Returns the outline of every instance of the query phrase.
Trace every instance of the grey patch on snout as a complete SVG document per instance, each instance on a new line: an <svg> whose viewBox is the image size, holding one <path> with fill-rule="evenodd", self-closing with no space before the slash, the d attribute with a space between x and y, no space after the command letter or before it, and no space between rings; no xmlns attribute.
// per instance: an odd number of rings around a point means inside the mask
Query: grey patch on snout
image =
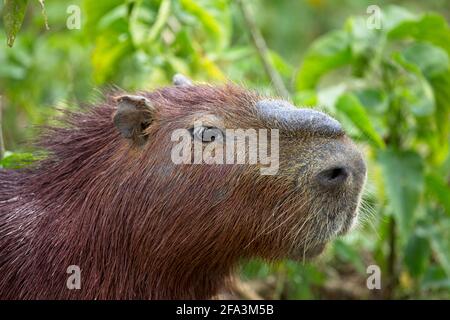
<svg viewBox="0 0 450 320"><path fill-rule="evenodd" d="M280 100L269 100L268 99L257 102L256 106L260 116L264 120L274 123L283 127L283 129L327 136L338 136L345 135L341 125L338 121L324 113L315 110L302 108L297 108L286 101Z"/></svg>

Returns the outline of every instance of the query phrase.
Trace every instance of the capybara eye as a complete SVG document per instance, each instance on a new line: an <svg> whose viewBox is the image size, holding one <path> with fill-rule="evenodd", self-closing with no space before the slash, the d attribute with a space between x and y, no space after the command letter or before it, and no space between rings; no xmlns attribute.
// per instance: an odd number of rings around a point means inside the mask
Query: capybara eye
<svg viewBox="0 0 450 320"><path fill-rule="evenodd" d="M199 141L207 143L217 141L222 141L223 139L223 134L221 130L215 127L209 127L202 126L198 127L195 127L190 129L190 131L193 137Z"/></svg>

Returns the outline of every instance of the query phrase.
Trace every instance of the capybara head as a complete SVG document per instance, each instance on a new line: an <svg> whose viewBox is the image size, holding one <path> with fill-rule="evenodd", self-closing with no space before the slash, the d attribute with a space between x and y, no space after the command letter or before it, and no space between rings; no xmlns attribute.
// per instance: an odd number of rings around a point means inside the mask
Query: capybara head
<svg viewBox="0 0 450 320"><path fill-rule="evenodd" d="M217 87L206 85L195 85L181 76L175 76L176 86L140 96L124 95L116 98L118 109L113 121L124 139L123 149L132 148L139 156L141 166L129 169L139 171L142 176L139 187L164 209L160 217L167 231L165 239L187 255L189 251L206 250L225 256L238 253L240 257L261 257L271 259L289 258L302 259L318 255L331 239L348 231L356 219L360 197L366 174L366 167L361 154L336 120L323 113L309 109L296 108L286 101L264 98L232 85ZM260 161L264 155L277 164ZM180 230L173 232L175 224Z"/></svg>
<svg viewBox="0 0 450 320"><path fill-rule="evenodd" d="M126 299L209 298L218 292L233 269L242 259L258 257L270 260L289 258L301 260L318 255L332 238L348 231L355 219L366 172L363 158L336 120L316 110L296 108L286 101L265 98L236 86L194 85L184 77L176 76L174 86L134 95L118 94L108 95L106 101L84 112L66 115L63 126L49 129L39 144L47 150L48 156L33 167L19 172L0 170L0 298L10 299L25 298ZM68 290L66 269L74 265L81 270L81 290Z"/></svg>

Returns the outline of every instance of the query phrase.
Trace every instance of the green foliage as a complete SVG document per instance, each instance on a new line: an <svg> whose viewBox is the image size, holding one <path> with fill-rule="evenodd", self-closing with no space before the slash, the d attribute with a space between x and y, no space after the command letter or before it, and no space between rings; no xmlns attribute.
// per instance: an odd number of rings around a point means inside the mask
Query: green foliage
<svg viewBox="0 0 450 320"><path fill-rule="evenodd" d="M400 235L409 235L416 219L415 215L420 198L421 193L423 189L423 161L418 154L411 151L398 151L391 149L384 151L378 153L378 161L382 167L383 171L384 183L389 200L390 209L398 222L401 231Z"/></svg>
<svg viewBox="0 0 450 320"><path fill-rule="evenodd" d="M0 168L11 169L18 169L23 168L30 165L31 164L36 160L34 155L30 153L18 153L6 152L4 158L0 160Z"/></svg>
<svg viewBox="0 0 450 320"><path fill-rule="evenodd" d="M437 14L414 15L399 7L391 7L383 18L385 27L378 30L364 29L364 35L360 37L362 21L358 17L348 19L345 29L322 37L309 49L296 80L298 90L311 89L326 93L331 79L337 79L333 70L339 68L339 83L345 83L345 87L327 108L335 112L355 135L356 139L369 142L372 156L369 167L380 166L382 174L379 186L380 200L386 214L393 217L394 229L387 225L380 224L380 233L386 234L386 240L393 237L397 240L380 259L386 259L393 252L400 257L400 261L395 261L395 268L402 275L406 270L413 281L419 281L426 270L440 264L448 277L448 263L450 256L448 235L442 234L442 230L433 224L437 221L448 222L449 206L449 171L440 169L448 157L450 132L448 126L450 112L448 79L450 75L449 62L450 30L445 20ZM437 216L436 220L429 218L431 210ZM419 235L421 228L428 230ZM348 72L341 71L344 65ZM442 176L435 175L440 171ZM400 276L394 273L391 277Z"/></svg>
<svg viewBox="0 0 450 320"><path fill-rule="evenodd" d="M376 131L372 125L369 116L364 107L360 102L357 96L350 94L344 94L339 97L336 103L337 110L346 115L355 125L367 138L371 143L378 147L383 148L385 147L384 141L382 140L380 135Z"/></svg>
<svg viewBox="0 0 450 320"><path fill-rule="evenodd" d="M343 31L334 31L322 37L315 42L308 51L304 59L301 71L298 75L296 81L296 86L298 90L301 90L315 87L321 77L328 72L332 70L347 64L351 61L350 38L349 34Z"/></svg>
<svg viewBox="0 0 450 320"><path fill-rule="evenodd" d="M3 19L5 31L7 35L7 42L8 46L12 47L15 39L16 35L20 29L23 21L28 0L5 0L4 7Z"/></svg>
<svg viewBox="0 0 450 320"><path fill-rule="evenodd" d="M370 0L329 3L321 1L259 0L248 3L269 47L269 60L285 82L295 103L299 105L317 105L339 119L365 152L369 162L368 192L364 195L363 218L370 221L348 237L335 241L321 260L311 264L288 262L271 265L256 260L242 266L242 278L268 282L275 277L274 289L265 298L323 298L329 296L329 284L337 281L358 283L365 295L355 294L359 298L369 298L374 295L365 288L366 266L375 263L382 268L384 286L390 281L397 284L389 297L448 297L450 290L450 148L450 29L445 17L437 13L419 14L433 8L445 14L449 4L436 5L416 0L403 1L406 7L380 5L383 13L381 29L367 28L365 12ZM3 128L7 150L27 150L22 144L35 133L30 124L45 124L56 112L54 106L65 108L80 105L97 97L94 87L105 88L116 85L130 91L142 89L148 90L169 83L174 72L184 73L197 81L220 82L230 79L266 94L274 91L249 37L245 23L233 0L95 0L60 0L46 3L47 17L43 16L38 1L6 0L0 6L4 23L0 30L0 91L4 107ZM4 168L20 168L35 160L29 152L7 154L0 164ZM81 7L81 30L69 30L66 25L69 4ZM51 30L44 27L46 17Z"/></svg>

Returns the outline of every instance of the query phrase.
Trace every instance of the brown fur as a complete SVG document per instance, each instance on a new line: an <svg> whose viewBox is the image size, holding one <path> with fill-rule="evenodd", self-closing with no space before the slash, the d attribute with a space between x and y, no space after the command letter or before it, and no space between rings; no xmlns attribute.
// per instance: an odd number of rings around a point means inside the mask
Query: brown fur
<svg viewBox="0 0 450 320"><path fill-rule="evenodd" d="M66 116L64 126L51 129L44 135L40 145L51 153L48 158L39 162L32 168L20 171L0 170L0 299L206 299L216 294L239 261L256 256L271 259L307 257L329 240L333 221L337 215L354 215L363 178L346 189L326 194L311 182L313 174L332 161L362 161L349 140L343 136L331 138L304 134L281 133L280 172L274 176L260 176L257 165L174 165L170 159L170 134L174 129L188 128L196 115L210 113L220 116L228 128L269 128L273 126L258 119L254 106L259 97L237 87L192 86L164 88L151 93L141 93L153 103L157 111L154 121L147 129L148 141L143 147L133 146L117 132L112 120L116 105L112 97L85 112ZM81 269L81 290L67 290L68 265L78 265Z"/></svg>

